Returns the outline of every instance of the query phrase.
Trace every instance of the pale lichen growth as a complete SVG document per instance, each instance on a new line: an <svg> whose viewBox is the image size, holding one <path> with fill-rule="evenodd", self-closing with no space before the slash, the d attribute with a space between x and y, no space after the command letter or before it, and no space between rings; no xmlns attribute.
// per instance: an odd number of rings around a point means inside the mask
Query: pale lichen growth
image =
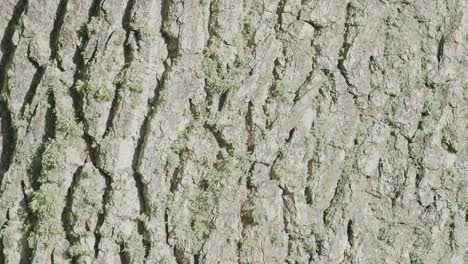
<svg viewBox="0 0 468 264"><path fill-rule="evenodd" d="M207 79L207 84L210 91L214 93L218 94L222 93L226 91L235 91L241 87L242 83L242 76L245 72L248 66L248 62L247 55L242 51L236 55L236 58L232 64L224 65L216 54L216 51L214 47L210 47L205 53L205 61L204 59L205 72Z"/></svg>
<svg viewBox="0 0 468 264"><path fill-rule="evenodd" d="M15 129L24 128L28 127L30 120L33 114L34 110L31 104L27 104L24 108L23 114L22 114L20 119L14 119L13 122L13 126Z"/></svg>
<svg viewBox="0 0 468 264"><path fill-rule="evenodd" d="M417 254L413 253L410 253L410 264L424 264L424 262L421 257Z"/></svg>
<svg viewBox="0 0 468 264"><path fill-rule="evenodd" d="M112 101L114 94L114 92L110 89L105 87L101 87L95 91L94 94L94 98L99 102L108 102Z"/></svg>
<svg viewBox="0 0 468 264"><path fill-rule="evenodd" d="M85 27L85 32L88 38L90 38L97 33L99 28L100 22L99 17L94 16L94 17L91 18L89 22L85 24L84 29Z"/></svg>
<svg viewBox="0 0 468 264"><path fill-rule="evenodd" d="M87 253L84 247L79 243L73 245L68 248L67 253L69 256L73 258L85 255Z"/></svg>
<svg viewBox="0 0 468 264"><path fill-rule="evenodd" d="M210 232L210 225L213 215L213 210L219 199L220 192L222 188L221 175L214 172L204 176L201 183L202 191L191 200L191 210L193 214L191 231L192 235L192 244L194 252L198 252L202 248L203 242L208 236Z"/></svg>
<svg viewBox="0 0 468 264"><path fill-rule="evenodd" d="M114 96L114 91L111 89L105 86L100 86L94 85L89 82L85 82L80 80L78 80L75 85L77 91L83 96L89 99L91 98L97 101L98 102L111 102Z"/></svg>
<svg viewBox="0 0 468 264"><path fill-rule="evenodd" d="M54 139L52 139L47 142L44 146L44 148L42 156L41 167L42 165L41 172L41 182L45 182L51 180L47 178L47 177L51 171L55 169L59 166L61 158L63 157L62 154L62 145Z"/></svg>
<svg viewBox="0 0 468 264"><path fill-rule="evenodd" d="M83 124L79 122L77 122L76 118L72 114L65 112L56 112L57 118L56 126L57 130L65 134L67 136L78 137L82 136L84 131Z"/></svg>
<svg viewBox="0 0 468 264"><path fill-rule="evenodd" d="M249 218L252 224L256 225L260 225L266 222L267 218L267 216L264 208L257 204L257 205L252 208L249 212Z"/></svg>
<svg viewBox="0 0 468 264"><path fill-rule="evenodd" d="M59 188L56 184L46 183L41 185L40 189L32 194L30 202L30 207L34 215L34 220L36 223L28 239L29 245L32 249L39 242L45 242L51 239L54 235L63 233L63 229L60 222L62 210L65 204L62 199L58 196Z"/></svg>
<svg viewBox="0 0 468 264"><path fill-rule="evenodd" d="M234 92L241 87L246 74L251 70L251 65L254 60L252 53L253 53L253 49L249 43L254 33L254 22L258 20L260 16L254 9L251 2L245 4L246 14L241 23L241 31L234 36L232 46L236 52L233 60L227 62L220 58L218 52L222 45L225 45L223 40L218 37L214 36L204 53L204 67L206 78L208 91L214 94L220 94L227 91Z"/></svg>

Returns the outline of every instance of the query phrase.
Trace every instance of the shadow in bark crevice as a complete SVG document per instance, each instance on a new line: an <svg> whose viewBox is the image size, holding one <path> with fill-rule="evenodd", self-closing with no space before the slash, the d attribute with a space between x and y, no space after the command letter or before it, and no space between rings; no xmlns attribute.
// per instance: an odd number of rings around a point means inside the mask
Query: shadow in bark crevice
<svg viewBox="0 0 468 264"><path fill-rule="evenodd" d="M13 42L13 37L15 33L21 22L21 18L27 9L28 0L19 0L14 8L12 16L5 29L3 38L0 44L0 49L3 55L0 61L0 93L6 85L7 79L6 73L8 73L9 65L14 56L16 50L16 46Z"/></svg>
<svg viewBox="0 0 468 264"><path fill-rule="evenodd" d="M62 212L61 217L62 225L65 232L65 236L71 247L77 240L72 234L73 230L72 219L72 214L73 196L74 190L80 180L81 173L85 165L80 165L77 169L73 175L72 183L70 185L67 192L66 200L66 204ZM77 263L77 257L73 257L71 263Z"/></svg>
<svg viewBox="0 0 468 264"><path fill-rule="evenodd" d="M64 71L61 61L58 55L58 52L60 48L59 38L60 36L60 31L64 23L68 2L70 0L60 0L60 2L58 6L56 11L54 24L53 29L50 35L50 40L49 44L51 51L50 61L55 60L57 64L57 66L60 70Z"/></svg>
<svg viewBox="0 0 468 264"><path fill-rule="evenodd" d="M0 101L0 130L2 142L1 143L2 145L0 157L0 186L3 181L4 174L7 172L11 164L16 143L15 133L12 124L11 114L4 103Z"/></svg>

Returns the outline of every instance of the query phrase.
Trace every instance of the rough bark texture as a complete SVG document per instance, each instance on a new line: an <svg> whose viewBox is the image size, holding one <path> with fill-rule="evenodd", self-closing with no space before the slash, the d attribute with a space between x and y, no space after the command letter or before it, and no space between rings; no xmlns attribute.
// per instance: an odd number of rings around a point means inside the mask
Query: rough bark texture
<svg viewBox="0 0 468 264"><path fill-rule="evenodd" d="M468 4L467 0L84 0L0 0L0 126L0 263L445 263L468 263L468 142Z"/></svg>

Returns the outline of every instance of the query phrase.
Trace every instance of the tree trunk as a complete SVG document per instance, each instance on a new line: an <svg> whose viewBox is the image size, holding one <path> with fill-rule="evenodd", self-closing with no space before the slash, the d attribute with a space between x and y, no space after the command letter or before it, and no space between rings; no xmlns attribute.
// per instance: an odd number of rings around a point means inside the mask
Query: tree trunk
<svg viewBox="0 0 468 264"><path fill-rule="evenodd" d="M236 0L47 0L1 0L0 5L0 128L0 263L390 263L468 263L468 122L468 2L463 0L366 0Z"/></svg>

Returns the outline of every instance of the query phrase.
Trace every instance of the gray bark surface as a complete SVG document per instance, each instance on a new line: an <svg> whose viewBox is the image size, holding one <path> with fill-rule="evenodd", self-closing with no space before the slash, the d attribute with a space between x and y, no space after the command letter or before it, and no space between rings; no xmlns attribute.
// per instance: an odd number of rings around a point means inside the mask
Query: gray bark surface
<svg viewBox="0 0 468 264"><path fill-rule="evenodd" d="M6 263L305 263L468 263L468 1L462 0L118 0L0 0L0 263Z"/></svg>

